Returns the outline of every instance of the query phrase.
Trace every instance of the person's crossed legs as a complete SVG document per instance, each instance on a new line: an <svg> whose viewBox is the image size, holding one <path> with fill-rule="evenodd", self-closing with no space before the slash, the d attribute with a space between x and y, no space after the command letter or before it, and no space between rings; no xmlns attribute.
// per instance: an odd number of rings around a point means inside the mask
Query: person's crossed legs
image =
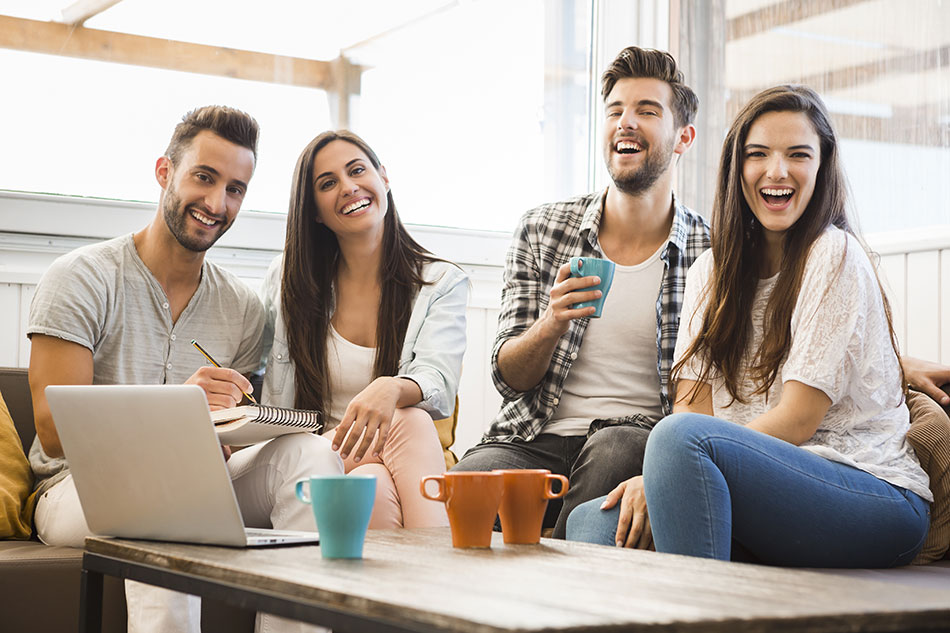
<svg viewBox="0 0 950 633"><path fill-rule="evenodd" d="M649 430L636 426L614 426L600 429L587 439L575 461L569 478L570 487L558 516L553 534L555 538L565 539L567 519L571 512L580 504L607 494L622 482L632 477L642 474L644 456Z"/></svg>

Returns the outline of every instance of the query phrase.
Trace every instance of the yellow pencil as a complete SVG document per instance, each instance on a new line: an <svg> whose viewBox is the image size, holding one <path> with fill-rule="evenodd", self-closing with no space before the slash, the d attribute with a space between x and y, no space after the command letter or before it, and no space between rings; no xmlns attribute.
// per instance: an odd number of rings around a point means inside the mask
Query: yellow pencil
<svg viewBox="0 0 950 633"><path fill-rule="evenodd" d="M210 363L216 367L222 367L219 363L212 358L209 353L205 351L197 341L193 339L191 343ZM242 390L242 394L252 402L258 404L254 397L247 393Z"/></svg>

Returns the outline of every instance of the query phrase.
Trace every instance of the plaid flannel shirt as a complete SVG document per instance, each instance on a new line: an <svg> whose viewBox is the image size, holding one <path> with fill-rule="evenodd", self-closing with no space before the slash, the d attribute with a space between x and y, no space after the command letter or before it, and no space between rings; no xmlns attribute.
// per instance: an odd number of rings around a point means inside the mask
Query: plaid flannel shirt
<svg viewBox="0 0 950 633"><path fill-rule="evenodd" d="M493 381L503 400L502 408L483 438L483 442L508 441L532 441L556 411L565 379L579 353L589 318L573 320L566 334L558 341L548 370L538 385L529 391L517 391L505 382L499 370L497 360L499 350L506 341L521 334L535 322L547 307L558 269L573 256L604 257L599 245L598 234L605 192L599 192L537 207L524 215L507 254L499 324L491 359ZM674 216L669 238L661 253L664 269L660 291L656 301L657 343L657 365L664 415L671 412L668 385L688 269L695 259L709 247L709 226L702 217L673 199Z"/></svg>

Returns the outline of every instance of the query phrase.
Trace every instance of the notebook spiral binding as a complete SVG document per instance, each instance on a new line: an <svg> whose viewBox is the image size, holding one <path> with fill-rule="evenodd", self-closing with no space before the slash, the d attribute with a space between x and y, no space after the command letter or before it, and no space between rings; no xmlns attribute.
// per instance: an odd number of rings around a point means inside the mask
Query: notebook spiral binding
<svg viewBox="0 0 950 633"><path fill-rule="evenodd" d="M286 408L267 405L258 405L259 409L259 413L256 419L257 421L287 426L298 427L316 428L317 431L322 430L323 426L319 412Z"/></svg>

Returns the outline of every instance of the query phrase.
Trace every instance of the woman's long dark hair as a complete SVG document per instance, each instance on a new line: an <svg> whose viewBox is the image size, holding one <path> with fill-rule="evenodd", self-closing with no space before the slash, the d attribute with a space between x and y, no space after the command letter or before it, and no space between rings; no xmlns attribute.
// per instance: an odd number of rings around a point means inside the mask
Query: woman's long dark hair
<svg viewBox="0 0 950 633"><path fill-rule="evenodd" d="M340 249L336 236L325 224L319 223L314 191L313 172L315 157L329 143L339 140L353 144L365 154L376 170L382 166L375 152L357 134L344 130L324 132L311 141L302 152L295 167L287 225L281 289L281 308L286 327L290 357L294 361L296 386L295 407L328 412L330 399L327 354L327 341L334 302L333 287L338 272ZM396 374L415 295L424 284L422 269L427 262L438 260L413 239L400 221L391 192L387 194L379 277L381 296L377 320L374 377Z"/></svg>
<svg viewBox="0 0 950 633"><path fill-rule="evenodd" d="M840 162L837 139L826 108L817 93L805 86L783 85L765 90L754 97L738 114L724 141L712 217L713 272L704 292L707 301L699 334L672 371L674 383L686 362L694 355L702 360L702 372L697 382L711 384L712 370L718 372L732 399L745 402L739 387L746 378L743 374L743 359L752 354L748 369L754 386L753 395L767 394L775 380L780 366L791 344L791 316L798 299L807 257L812 245L832 225L854 236L846 211L847 186ZM750 128L759 117L768 112L802 113L807 116L820 140L820 163L812 198L799 220L786 231L780 271L766 306L762 342L757 351L748 349L753 329L752 306L766 252L762 226L755 218L743 194L742 177L745 144ZM889 303L881 291L892 345L899 357ZM901 373L902 388L907 388Z"/></svg>

